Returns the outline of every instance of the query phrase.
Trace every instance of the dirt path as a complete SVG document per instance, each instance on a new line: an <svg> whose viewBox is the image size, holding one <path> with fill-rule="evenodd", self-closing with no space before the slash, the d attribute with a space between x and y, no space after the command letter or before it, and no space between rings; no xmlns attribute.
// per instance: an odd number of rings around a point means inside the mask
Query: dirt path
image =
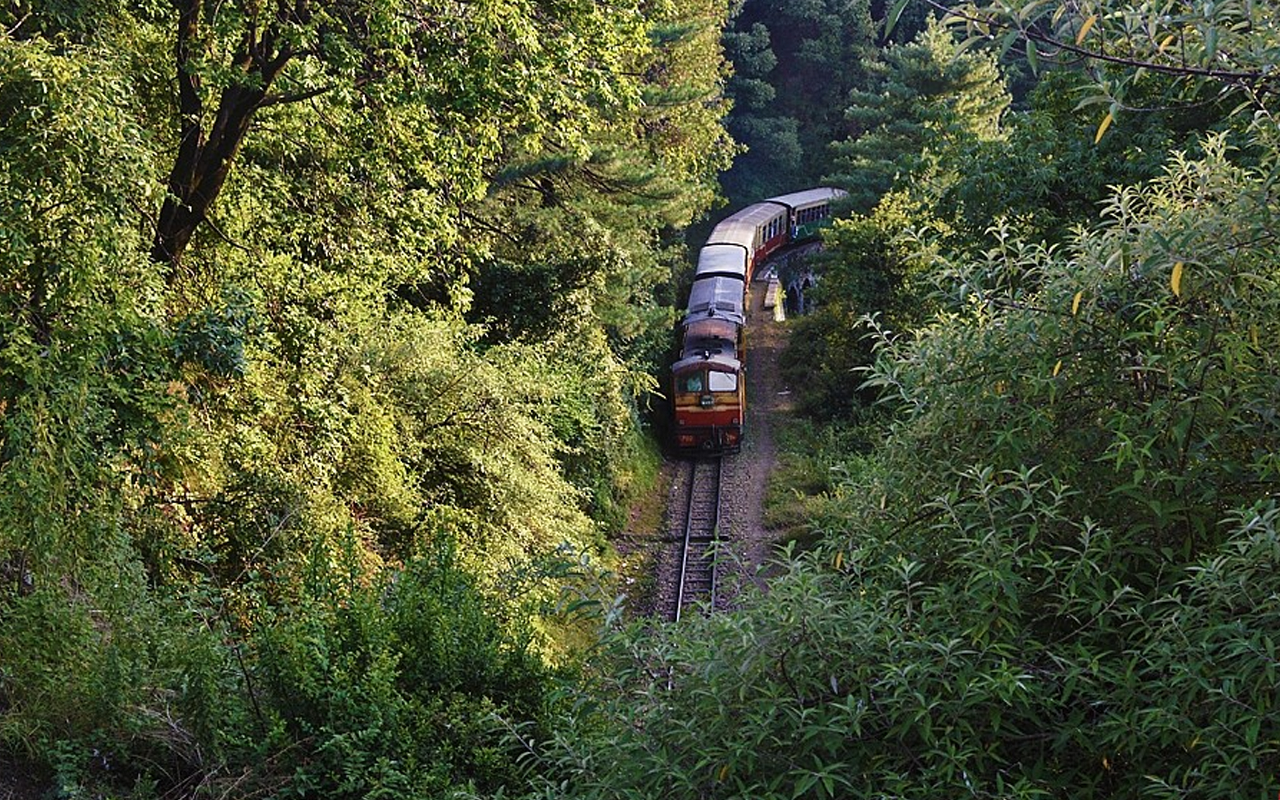
<svg viewBox="0 0 1280 800"><path fill-rule="evenodd" d="M778 364L786 345L787 327L773 319L773 311L763 307L767 284L757 280L749 293L746 370L748 399L744 445L741 452L725 460L722 495L722 535L728 537L743 574L756 578L758 569L769 559L773 537L763 523L764 500L769 479L778 459L773 427L780 415L791 411L790 396L780 382Z"/></svg>

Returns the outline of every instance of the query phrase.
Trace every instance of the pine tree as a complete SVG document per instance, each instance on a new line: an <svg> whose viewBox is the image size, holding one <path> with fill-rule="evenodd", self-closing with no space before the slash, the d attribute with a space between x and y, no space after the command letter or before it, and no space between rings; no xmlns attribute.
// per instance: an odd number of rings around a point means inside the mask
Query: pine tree
<svg viewBox="0 0 1280 800"><path fill-rule="evenodd" d="M837 159L835 181L849 190L856 207L868 211L892 186L896 176L924 177L933 155L963 139L983 141L1001 138L1000 120L1011 102L997 65L992 55L962 50L949 29L934 19L913 43L886 47L883 60L874 66L878 78L870 89L853 92L845 115L857 132L836 145Z"/></svg>

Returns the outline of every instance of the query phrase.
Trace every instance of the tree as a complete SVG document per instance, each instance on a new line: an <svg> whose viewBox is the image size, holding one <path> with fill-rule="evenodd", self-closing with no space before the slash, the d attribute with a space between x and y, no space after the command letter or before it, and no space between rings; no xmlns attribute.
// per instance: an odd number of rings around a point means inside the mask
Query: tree
<svg viewBox="0 0 1280 800"><path fill-rule="evenodd" d="M166 183L168 194L157 216L151 258L171 267L178 263L197 229L206 222L257 117L275 107L305 103L325 95L373 117L410 104L418 109L417 117L400 117L420 136L439 140L438 153L459 147L476 148L479 158L455 164L439 179L436 192L468 195L499 152L501 130L514 130L534 140L602 97L622 98L628 92L615 67L637 43L637 17L559 2L530 3L513 13L504 3L469 4L465 10L437 3L409 8L393 1L363 6L344 2L282 2L268 8L250 3L209 5L195 0L179 0L171 14L149 10L138 12L138 22L169 27L173 50L172 71L178 90L172 119L174 156ZM36 3L29 13L38 17L47 10ZM113 34L105 30L93 37L100 40ZM10 21L18 29L26 19Z"/></svg>
<svg viewBox="0 0 1280 800"><path fill-rule="evenodd" d="M940 182L955 180L948 172L938 176L929 170L943 158L940 154L959 146L962 141L999 141L1005 138L1000 123L1011 102L994 57L962 51L949 29L932 19L914 43L890 46L883 51L883 60L874 67L879 77L868 89L852 93L846 115L857 130L854 136L836 144L836 167L841 171L832 179L852 193L855 207L866 212L892 187L897 176Z"/></svg>
<svg viewBox="0 0 1280 800"><path fill-rule="evenodd" d="M0 749L21 754L62 791L118 795L146 785L161 793L271 791L330 796L379 789L418 797L511 780L510 761L495 748L493 711L534 723L549 708L553 672L576 633L556 612L561 590L610 557L605 536L617 523L617 478L636 426L629 400L648 385L638 367L667 312L657 303L674 228L707 204L723 141L717 28L710 4L547 3L220 5L9 4L0 10L0 187L0 291ZM549 296L501 331L467 321L469 282L491 263L514 264L543 243ZM578 302L586 310L562 327L542 312ZM443 586L454 593L429 615L420 607ZM432 573L422 561L446 548L450 564Z"/></svg>
<svg viewBox="0 0 1280 800"><path fill-rule="evenodd" d="M1268 3L1227 2L1196 9L1172 2L1156 7L1140 7L1121 2L1076 7L1053 3L1017 8L981 3L960 4L946 13L950 21L967 32L966 47L998 39L1006 50L1020 41L1033 70L1041 61L1083 67L1092 78L1094 92L1090 102L1110 106L1097 125L1098 139L1124 110L1142 110L1128 105L1129 92L1145 83L1144 76L1159 75L1171 78L1165 102L1191 107L1199 106L1219 91L1260 112L1271 114L1277 79L1270 67L1275 61L1278 45L1267 23L1276 10Z"/></svg>
<svg viewBox="0 0 1280 800"><path fill-rule="evenodd" d="M871 60L875 31L867 2L842 0L816 2L753 0L744 3L731 31L725 34L725 48L736 69L728 88L736 108L728 123L731 131L748 149L724 178L726 192L735 208L763 197L814 185L829 169L828 143L845 137L848 128L841 114L849 90L865 84L865 63Z"/></svg>

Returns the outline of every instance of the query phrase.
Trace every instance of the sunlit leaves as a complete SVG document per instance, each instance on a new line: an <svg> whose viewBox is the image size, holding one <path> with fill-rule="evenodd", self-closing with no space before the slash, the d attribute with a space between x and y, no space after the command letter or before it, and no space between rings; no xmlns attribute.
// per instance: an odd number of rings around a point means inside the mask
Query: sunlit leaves
<svg viewBox="0 0 1280 800"><path fill-rule="evenodd" d="M1094 136L1094 143L1096 144L1100 142L1102 138L1110 127L1114 120L1114 111L1108 111L1108 113L1103 117L1098 126Z"/></svg>
<svg viewBox="0 0 1280 800"><path fill-rule="evenodd" d="M1057 2L1033 3L1018 7L1005 3L972 2L951 9L950 21L967 32L966 46L980 46L989 38L1019 37L1036 46L1027 52L1030 63L1047 58L1061 64L1087 64L1095 81L1111 98L1123 104L1144 72L1166 76L1173 83L1168 102L1195 103L1217 91L1239 95L1242 103L1266 107L1278 79L1272 66L1280 55L1280 42L1267 19L1276 12L1270 4L1239 0L1190 4L1165 3L1152 6L1121 1L1079 6Z"/></svg>
<svg viewBox="0 0 1280 800"><path fill-rule="evenodd" d="M1098 16L1095 12L1087 18L1081 26L1079 31L1076 35L1076 44L1081 45L1098 20Z"/></svg>
<svg viewBox="0 0 1280 800"><path fill-rule="evenodd" d="M29 619L19 630L0 623L8 679L0 740L59 772L63 792L114 795L117 773L170 792L172 775L191 775L217 795L215 773L238 775L236 791L355 792L379 786L399 796L439 796L452 786L481 787L504 757L489 753L476 763L437 751L436 729L453 731L465 752L484 749L496 697L509 688L529 700L517 718L540 714L544 655L561 647L548 616L568 570L554 565L557 548L600 555L605 531L622 525L617 493L637 421L630 401L654 388L638 365L665 343L669 311L652 293L670 275L656 232L684 224L712 201L714 173L726 163L717 8L710 3L388 3L190 4L199 21L177 48L173 8L74 3L78 18L23 19L30 2L0 11L0 244L0 620ZM473 295L466 278L499 241L567 270L564 297L534 297L510 330L547 325L528 341L493 341L461 317ZM452 616L435 631L432 615L405 614L404 629L388 636L385 613L410 592L412 560L446 539L460 542L448 571L486 595L485 612ZM207 145L224 131L207 184L179 166L171 194L196 185L205 196L180 267L167 277L146 258L176 152ZM497 629L521 643L463 664L441 688L419 680ZM563 178L551 162L573 165L572 180L532 190L546 205L494 191L498 174ZM410 712L393 686L404 664L424 694ZM278 646L262 687L253 645ZM117 772L79 770L95 747ZM490 668L504 671L493 692L470 682ZM24 580L37 587L27 608L15 607ZM414 637L445 643L432 651L405 647ZM29 703L60 683L64 700ZM651 26L693 33L650 40ZM336 716L309 716L313 699Z"/></svg>

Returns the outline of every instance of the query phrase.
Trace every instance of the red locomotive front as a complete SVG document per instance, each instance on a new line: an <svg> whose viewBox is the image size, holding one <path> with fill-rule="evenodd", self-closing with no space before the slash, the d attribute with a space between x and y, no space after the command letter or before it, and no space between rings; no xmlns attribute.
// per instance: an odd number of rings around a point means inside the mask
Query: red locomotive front
<svg viewBox="0 0 1280 800"><path fill-rule="evenodd" d="M730 357L709 354L681 360L673 368L674 385L673 400L675 411L675 441L678 449L684 451L721 452L736 452L741 445L745 407L745 388L741 379L740 362Z"/></svg>

